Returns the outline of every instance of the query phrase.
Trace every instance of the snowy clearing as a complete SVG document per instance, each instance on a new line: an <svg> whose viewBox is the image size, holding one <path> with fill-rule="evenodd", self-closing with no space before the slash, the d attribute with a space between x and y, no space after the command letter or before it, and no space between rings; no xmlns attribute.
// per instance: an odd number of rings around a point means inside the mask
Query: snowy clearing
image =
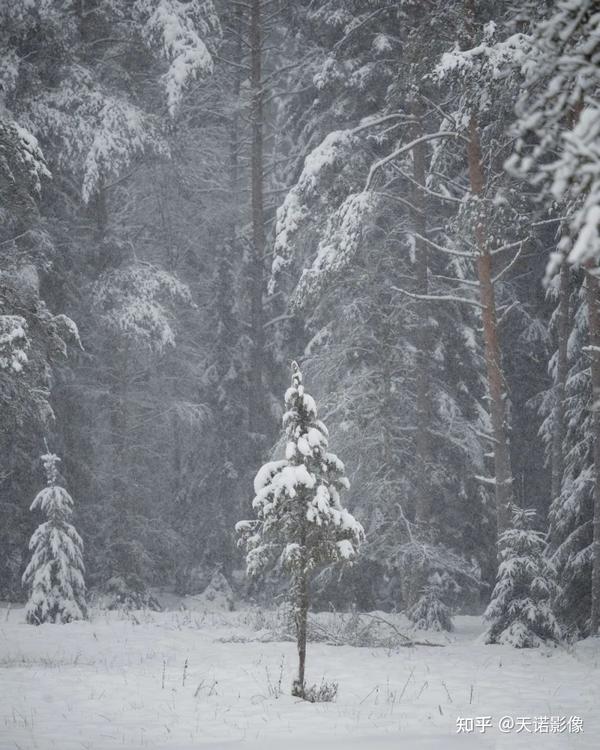
<svg viewBox="0 0 600 750"><path fill-rule="evenodd" d="M339 693L335 703L309 704L288 695L296 666L295 643L269 640L265 624L274 615L254 609L231 612L205 611L136 612L129 614L92 610L90 622L34 627L25 624L23 608L3 609L0 624L0 749L98 750L141 747L186 750L193 748L280 748L283 741L288 748L422 748L428 750L467 748L597 748L600 729L600 639L588 639L572 649L516 649L482 644L480 617L457 616L457 631L453 635L427 634L429 640L446 643L445 648L420 647L395 649L308 644L308 682L339 681ZM581 716L584 733L500 733L496 723L502 717ZM466 735L455 732L457 717L492 716L494 728ZM385 616L405 630L407 626L400 616ZM325 624L330 615L317 616Z"/></svg>

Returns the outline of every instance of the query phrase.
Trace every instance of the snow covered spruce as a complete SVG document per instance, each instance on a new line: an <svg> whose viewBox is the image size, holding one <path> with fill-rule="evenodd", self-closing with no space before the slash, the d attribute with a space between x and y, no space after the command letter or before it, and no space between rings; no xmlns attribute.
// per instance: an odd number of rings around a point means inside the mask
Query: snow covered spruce
<svg viewBox="0 0 600 750"><path fill-rule="evenodd" d="M48 452L41 457L47 476L47 486L35 497L30 510L40 510L46 514L48 520L38 526L31 538L29 547L33 554L23 576L23 584L31 589L26 609L26 622L37 625L46 622L63 623L86 618L87 614L85 595L83 552L83 542L76 530L68 521L72 513L73 500L64 488L57 485L59 456Z"/></svg>
<svg viewBox="0 0 600 750"><path fill-rule="evenodd" d="M304 389L298 363L292 362L292 385L285 394L286 411L282 419L287 441L284 459L265 463L254 479L255 496L253 506L257 513L258 519L238 522L236 528L247 551L247 570L249 575L257 575L275 565L290 573L293 581L291 593L295 617L299 663L298 676L293 685L292 694L310 700L331 699L331 686L307 688L305 684L305 665L310 576L316 568L332 563L346 563L354 559L364 538L363 526L341 505L339 491L350 487L343 464L334 453L328 452L328 432L322 421L318 419L315 401Z"/></svg>
<svg viewBox="0 0 600 750"><path fill-rule="evenodd" d="M491 624L487 636L487 643L509 644L517 648L536 647L548 642L558 642L561 638L561 631L552 609L552 601L557 591L554 568L545 555L545 534L530 528L536 511L529 509L522 509L512 506L512 525L499 538L501 560L494 590L484 618Z"/></svg>
<svg viewBox="0 0 600 750"><path fill-rule="evenodd" d="M435 570L429 577L427 583L423 586L420 598L406 612L408 618L413 624L416 629L451 632L454 628L452 621L452 611L445 601L448 590L458 586L449 574L445 573L441 574Z"/></svg>

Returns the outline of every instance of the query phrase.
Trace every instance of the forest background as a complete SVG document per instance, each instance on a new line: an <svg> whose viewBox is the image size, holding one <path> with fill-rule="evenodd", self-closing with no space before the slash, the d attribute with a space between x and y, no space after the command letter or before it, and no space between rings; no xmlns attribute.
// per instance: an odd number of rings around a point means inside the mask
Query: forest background
<svg viewBox="0 0 600 750"><path fill-rule="evenodd" d="M404 609L425 593L455 608L477 612L489 598L497 570L497 538L509 526L511 504L534 508L560 579L559 609L571 633L585 635L600 622L600 418L594 409L593 384L600 388L600 320L598 316L600 11L593 0L542 2L331 0L325 2L125 0L0 1L0 252L0 597L19 600L28 541L38 520L28 509L43 480L44 439L62 458L62 479L76 501L75 523L84 540L88 587L151 604L151 586L170 586L182 593L201 591L219 571L245 596L271 601L282 588L276 572L266 584L242 583L243 560L232 527L249 513L253 476L278 441L291 359L298 359L352 483L344 501L365 527L367 540L360 560L344 573L329 565L313 583L316 607Z"/></svg>

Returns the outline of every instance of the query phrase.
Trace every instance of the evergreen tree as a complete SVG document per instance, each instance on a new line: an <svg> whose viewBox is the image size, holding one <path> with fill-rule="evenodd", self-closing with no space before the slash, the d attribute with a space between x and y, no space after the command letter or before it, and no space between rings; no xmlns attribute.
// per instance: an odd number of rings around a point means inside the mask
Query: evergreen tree
<svg viewBox="0 0 600 750"><path fill-rule="evenodd" d="M0 353L0 452L4 470L0 474L0 587L4 596L17 596L29 536L27 509L33 495L31 473L38 433L47 431L54 420L61 441L67 447L69 474L75 496L86 498L79 517L85 534L89 582L103 583L113 574L143 571L145 580L171 571L181 556L168 553L182 542L173 542L172 509L163 505L172 487L165 466L171 457L164 444L178 445L164 434L174 424L180 434L198 423L197 373L184 393L150 377L171 354L179 322L191 304L176 274L188 271L164 259L182 250L178 235L165 236L154 230L164 211L147 210L158 186L149 167L174 157L174 124L193 89L209 78L221 32L213 4L202 0L182 3L175 0L19 2L0 2L0 204L0 337L10 336L9 367L3 366L5 345ZM169 411L163 432L145 430L139 442L130 428ZM81 322L85 351L76 351L77 330L71 318ZM106 555L107 544L116 546L115 554ZM94 425L82 435L81 424Z"/></svg>
<svg viewBox="0 0 600 750"><path fill-rule="evenodd" d="M570 263L576 264L600 257L599 207L600 185L600 159L597 148L600 131L600 17L597 0L555 0L545 18L535 25L530 52L522 62L526 79L517 103L516 142L515 152L507 166L531 181L549 202L556 199L569 208L566 225L559 248L552 258L551 267L556 266L567 255Z"/></svg>
<svg viewBox="0 0 600 750"><path fill-rule="evenodd" d="M292 365L292 385L285 394L286 411L283 418L286 440L285 459L265 463L254 479L255 496L253 503L258 519L238 522L236 528L247 551L247 570L250 575L256 575L275 564L291 574L293 583L292 593L299 659L299 672L292 691L295 696L306 697L305 668L309 582L313 570L331 563L345 563L355 559L364 536L362 525L341 505L339 492L349 487L344 465L335 454L328 452L328 430L318 417L315 401L304 389L301 373L295 361Z"/></svg>
<svg viewBox="0 0 600 750"><path fill-rule="evenodd" d="M563 461L558 492L553 498L549 511L548 554L557 571L560 588L554 603L555 612L569 636L584 637L590 633L590 624L593 548L594 484L592 480L594 468L593 400L590 363L587 351L587 313L582 273L571 273L573 290L570 295L570 306L573 312L568 331L568 354L564 393L564 416L565 428L561 443ZM552 442L557 417L554 407L554 387L541 398L540 410L544 418L540 431L545 442L548 456L552 454ZM551 361L552 380L557 381L556 354Z"/></svg>
<svg viewBox="0 0 600 750"><path fill-rule="evenodd" d="M557 251L551 255L548 270L549 277L564 260L575 267L584 266L591 386L594 393L600 392L600 289L598 263L600 255L600 159L598 155L598 141L600 134L600 44L599 40L600 18L597 0L555 0L545 17L536 26L532 39L533 45L525 65L526 80L517 105L516 140L515 153L506 166L529 180L547 206L559 202L564 218L563 229ZM590 477L594 484L592 519L591 570L591 603L590 632L600 632L600 412L593 407L591 424L593 467ZM556 426L559 434L563 427L558 420Z"/></svg>
<svg viewBox="0 0 600 750"><path fill-rule="evenodd" d="M437 571L429 576L427 584L423 587L421 597L407 612L407 616L417 629L440 631L453 631L452 612L446 602L449 587L451 591L456 585L454 579L447 574L441 575Z"/></svg>
<svg viewBox="0 0 600 750"><path fill-rule="evenodd" d="M83 552L83 542L76 529L67 521L72 513L73 500L67 491L57 484L58 473L57 464L60 460L55 454L48 453L41 456L47 475L47 487L38 493L31 506L31 511L40 510L46 514L48 520L40 525L33 534L29 546L33 553L30 561L23 575L23 584L30 588L30 594L26 609L26 618L28 623L37 625L46 622L63 623L85 618L87 614L85 595Z"/></svg>
<svg viewBox="0 0 600 750"><path fill-rule="evenodd" d="M501 559L496 585L484 617L490 624L487 636L487 643L502 643L511 645L517 648L536 647L548 641L560 641L561 631L552 610L551 602L557 590L554 567L545 556L545 535L530 526L536 511L512 507L512 525L502 533L499 542Z"/></svg>

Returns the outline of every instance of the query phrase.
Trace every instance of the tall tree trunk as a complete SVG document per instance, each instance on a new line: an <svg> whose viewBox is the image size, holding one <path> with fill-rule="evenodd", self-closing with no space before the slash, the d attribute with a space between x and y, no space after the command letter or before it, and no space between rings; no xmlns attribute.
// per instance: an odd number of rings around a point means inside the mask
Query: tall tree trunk
<svg viewBox="0 0 600 750"><path fill-rule="evenodd" d="M236 10L233 21L236 41L235 54L236 67L233 72L233 97L234 107L230 123L229 134L229 157L230 185L232 204L229 227L230 243L229 253L232 262L234 260L237 243L238 219L239 165L239 109L242 78L242 59L243 55L242 40L242 18L243 12L240 5Z"/></svg>
<svg viewBox="0 0 600 750"><path fill-rule="evenodd" d="M432 491L430 476L432 462L431 451L431 389L430 382L431 348L430 307L427 299L416 301L418 316L416 339L416 359L415 363L416 401L415 465L416 479L415 518L418 529L417 533L419 540L423 541L431 537ZM416 294L427 295L429 291L428 248L423 239L426 235L426 198L424 190L426 179L426 143L419 143L413 149L413 187L411 196L413 208L411 218L414 231ZM403 583L403 594L408 608L417 603L427 582L429 571L426 564L412 565ZM421 122L422 108L418 100L413 100L411 110L418 123L413 132L414 140L424 134Z"/></svg>
<svg viewBox="0 0 600 750"><path fill-rule="evenodd" d="M430 477L431 463L431 445L430 438L431 416L430 369L431 361L431 333L429 323L429 306L426 300L421 300L417 303L419 307L416 362L416 413L417 417L416 450L417 492L415 516L418 524L428 524L431 518L432 502ZM428 254L426 244L421 238L426 236L426 203L424 190L426 175L426 146L424 142L415 146L413 150L413 172L414 186L412 200L414 208L412 218L415 234L415 261L417 294L428 295ZM422 109L416 101L411 109L418 118ZM423 130L420 124L413 137L417 138L422 134Z"/></svg>
<svg viewBox="0 0 600 750"><path fill-rule="evenodd" d="M308 599L308 587L307 576L304 565L302 569L297 573L294 587L295 591L294 614L296 628L298 661L298 675L294 683L292 690L292 694L298 697L305 698L305 674L307 631Z"/></svg>
<svg viewBox="0 0 600 750"><path fill-rule="evenodd" d="M475 229L475 237L478 248L477 269L482 307L482 318L485 348L485 356L491 416L495 473L495 494L497 514L497 527L498 537L506 529L510 520L510 508L514 501L513 484L506 412L506 392L499 345L492 258L487 241L487 228L481 205ZM468 150L468 160L470 187L473 194L481 199L484 188L484 178L477 118L472 113L469 125Z"/></svg>
<svg viewBox="0 0 600 750"><path fill-rule="evenodd" d="M590 628L591 635L600 632L600 283L595 273L597 269L592 271L588 268L586 272L586 295L588 311L589 341L590 345L592 392L593 430L594 440L593 447L594 467L592 567L591 609Z"/></svg>
<svg viewBox="0 0 600 750"><path fill-rule="evenodd" d="M305 697L305 674L308 608L309 604L307 570L307 522L304 514L305 502L299 498L297 508L298 516L297 520L300 525L299 545L300 549L300 557L297 568L294 574L292 596L294 617L296 629L298 660L298 675L292 686L292 695L303 698Z"/></svg>
<svg viewBox="0 0 600 750"><path fill-rule="evenodd" d="M561 265L559 293L557 337L557 358L555 388L555 402L553 418L552 453L552 468L551 489L553 502L560 494L564 467L564 459L563 448L565 429L564 423L565 417L565 391L568 368L567 348L569 335L570 269L565 259Z"/></svg>
<svg viewBox="0 0 600 750"><path fill-rule="evenodd" d="M216 479L217 487L213 503L218 533L214 536L215 550L231 547L230 525L231 499L235 492L226 462L235 450L235 436L237 432L231 418L231 386L227 384L228 373L235 359L235 348L238 344L239 335L235 309L236 285L234 269L242 263L238 240L240 173L239 157L240 141L240 122L239 111L243 64L243 8L239 4L233 12L232 23L234 31L235 46L233 52L236 65L233 70L232 93L233 109L229 127L229 180L231 203L229 218L228 236L224 242L222 259L219 268L218 305L220 312L221 337L218 343L219 355L217 362L218 373L225 396L217 399L216 406L220 423L219 437L216 455L221 462L215 466L217 473ZM229 579L235 559L233 548L225 555L222 571Z"/></svg>
<svg viewBox="0 0 600 750"><path fill-rule="evenodd" d="M553 425L552 464L552 474L551 483L552 501L560 495L564 466L563 441L564 441L565 429L564 421L565 417L565 391L568 369L568 357L567 353L570 328L569 312L571 275L568 261L565 257L562 262L560 276L558 318L558 336L556 390ZM569 113L568 124L571 129L575 126L579 118L583 104L581 98Z"/></svg>
<svg viewBox="0 0 600 750"><path fill-rule="evenodd" d="M251 287L251 333L253 341L251 360L251 384L249 412L252 429L262 433L264 427L262 416L264 399L263 388L264 329L263 298L264 275L265 230L263 175L263 154L264 118L262 68L263 48L261 6L261 0L252 0L250 12L251 82L252 101L251 110L252 143L251 152L252 236Z"/></svg>

